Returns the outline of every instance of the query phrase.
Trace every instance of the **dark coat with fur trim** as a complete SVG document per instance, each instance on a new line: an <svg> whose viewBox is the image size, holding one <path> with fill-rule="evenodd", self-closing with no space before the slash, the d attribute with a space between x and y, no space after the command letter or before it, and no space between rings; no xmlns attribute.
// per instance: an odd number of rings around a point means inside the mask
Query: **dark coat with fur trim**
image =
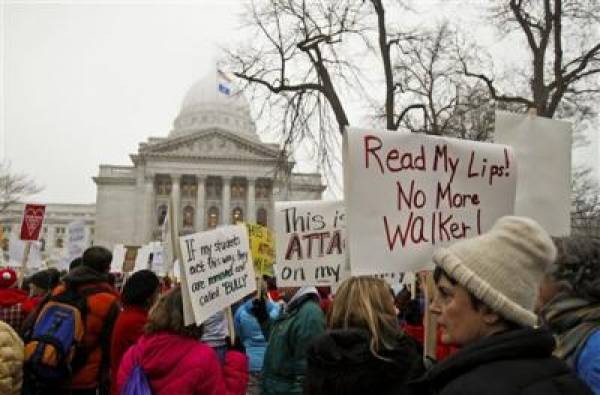
<svg viewBox="0 0 600 395"><path fill-rule="evenodd" d="M465 347L430 369L423 378L414 384L415 392L421 394L460 395L510 395L514 394L533 395L567 395L592 394L585 384L577 378L564 362L552 356L555 343L551 334L547 330L527 328L508 331L481 339Z"/></svg>
<svg viewBox="0 0 600 395"><path fill-rule="evenodd" d="M419 377L423 372L423 366L421 357L418 353L415 341L408 336L399 333L396 345L392 350L386 350L380 354L384 359L375 357L369 348L370 336L365 330L335 330L329 331L312 342L307 353L307 371L305 383L305 395L331 395L376 394L381 395L390 394L407 394L406 381Z"/></svg>

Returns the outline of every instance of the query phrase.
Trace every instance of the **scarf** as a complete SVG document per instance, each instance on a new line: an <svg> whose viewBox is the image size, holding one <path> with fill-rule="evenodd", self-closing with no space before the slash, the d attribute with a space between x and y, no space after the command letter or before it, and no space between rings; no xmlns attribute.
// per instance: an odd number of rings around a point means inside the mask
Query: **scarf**
<svg viewBox="0 0 600 395"><path fill-rule="evenodd" d="M571 296L563 292L554 297L543 309L541 313L542 318L552 331L554 333L557 344L553 354L557 357L565 361L571 368L575 369L576 360L582 348L584 347L587 340L596 330L600 329L600 304L583 299Z"/></svg>

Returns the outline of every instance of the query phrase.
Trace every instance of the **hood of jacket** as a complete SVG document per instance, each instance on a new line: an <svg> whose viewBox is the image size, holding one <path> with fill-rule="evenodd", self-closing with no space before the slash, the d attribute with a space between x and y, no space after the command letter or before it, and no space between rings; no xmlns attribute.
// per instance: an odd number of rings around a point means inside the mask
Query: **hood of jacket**
<svg viewBox="0 0 600 395"><path fill-rule="evenodd" d="M306 301L311 299L318 302L320 298L319 299L319 294L317 290L314 286L306 286L299 289L290 300L286 307L286 312L289 312L298 308Z"/></svg>
<svg viewBox="0 0 600 395"><path fill-rule="evenodd" d="M423 372L423 366L414 341L399 331L394 349L379 351L379 358L370 351L370 336L367 331L359 329L346 329L344 330L331 330L320 336L310 345L307 354L309 369L310 384L319 389L318 393L326 393L331 390L335 393L360 393L364 391L373 391L373 393L381 393L382 389L396 388L409 380L419 377Z"/></svg>
<svg viewBox="0 0 600 395"><path fill-rule="evenodd" d="M0 307L8 307L20 303L25 303L28 299L28 295L23 291L17 288L7 288L3 289L0 289Z"/></svg>
<svg viewBox="0 0 600 395"><path fill-rule="evenodd" d="M63 279L64 283L68 286L76 287L80 285L91 283L108 282L108 276L93 269L82 265L69 272Z"/></svg>
<svg viewBox="0 0 600 395"><path fill-rule="evenodd" d="M493 361L546 358L551 357L555 345L555 341L551 333L544 329L525 328L504 332L480 339L462 348L456 353L434 366L427 372L426 379L440 383L445 383L475 368Z"/></svg>

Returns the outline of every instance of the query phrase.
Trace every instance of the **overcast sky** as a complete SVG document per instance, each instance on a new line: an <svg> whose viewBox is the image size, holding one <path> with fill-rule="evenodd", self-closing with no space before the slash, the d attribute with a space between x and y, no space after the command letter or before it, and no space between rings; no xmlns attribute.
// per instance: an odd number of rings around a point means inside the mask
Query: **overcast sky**
<svg viewBox="0 0 600 395"><path fill-rule="evenodd" d="M185 94L194 82L214 67L218 45L239 37L238 16L242 0L151 1L72 1L48 2L0 0L1 53L0 160L9 159L14 172L27 173L46 188L32 201L61 203L94 203L96 196L96 189L91 177L97 174L99 164L130 165L129 154L137 151L138 144L151 136L167 136ZM452 2L423 1L418 4L439 14L450 12ZM461 2L481 6L482 1Z"/></svg>
<svg viewBox="0 0 600 395"><path fill-rule="evenodd" d="M0 145L3 156L11 161L13 170L29 174L46 187L36 200L47 202L91 203L95 201L95 186L91 177L97 174L99 164L131 164L128 155L137 151L137 144L151 136L167 136L187 89L210 69L217 55L217 43L236 32L237 20L234 10L238 8L240 1L154 2L62 2L58 5L27 2L7 2L2 6L3 90L4 112Z"/></svg>

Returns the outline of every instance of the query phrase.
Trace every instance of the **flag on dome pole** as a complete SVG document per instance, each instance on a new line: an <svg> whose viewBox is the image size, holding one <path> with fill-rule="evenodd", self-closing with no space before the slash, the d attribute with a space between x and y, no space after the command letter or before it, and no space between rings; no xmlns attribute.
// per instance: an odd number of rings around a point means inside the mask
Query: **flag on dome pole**
<svg viewBox="0 0 600 395"><path fill-rule="evenodd" d="M228 96L231 94L231 87L232 77L230 76L226 73L219 69L217 69L217 77L218 91Z"/></svg>

